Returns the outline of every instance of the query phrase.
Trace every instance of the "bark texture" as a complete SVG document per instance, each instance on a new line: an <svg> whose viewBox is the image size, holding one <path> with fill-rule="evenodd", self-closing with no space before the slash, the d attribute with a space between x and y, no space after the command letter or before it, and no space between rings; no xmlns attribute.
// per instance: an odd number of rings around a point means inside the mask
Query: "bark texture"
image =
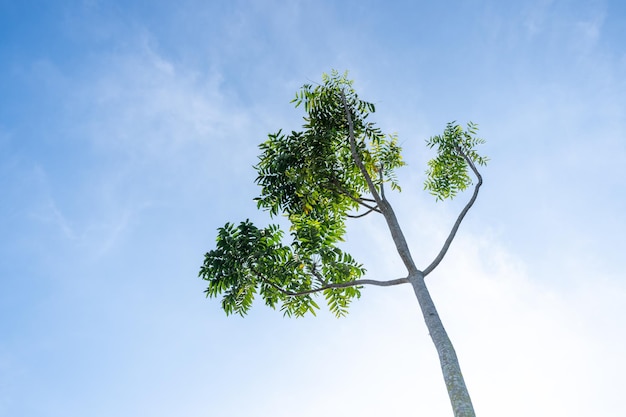
<svg viewBox="0 0 626 417"><path fill-rule="evenodd" d="M386 199L382 198L380 206L399 254L408 270L408 279L414 290L428 330L438 354L444 379L455 417L476 417L469 393L464 380L455 350L449 338L425 283L425 273L417 268L413 260L407 243L394 211ZM453 238L449 238L444 245L438 261L440 261L450 245ZM451 233L456 233L457 224ZM467 211L465 209L460 218L464 216Z"/></svg>
<svg viewBox="0 0 626 417"><path fill-rule="evenodd" d="M430 335L438 354L444 379L455 417L476 417L473 407L452 342L449 338L425 283L425 276L423 272L417 269L413 261L407 244L394 212L388 203L382 206L382 210L399 253L405 264L409 273L408 279L413 288Z"/></svg>
<svg viewBox="0 0 626 417"><path fill-rule="evenodd" d="M427 327L438 354L444 379L454 413L454 417L476 417L469 393L465 384L456 353L439 316L434 303L425 284L423 273L419 273L408 278L412 285L422 312Z"/></svg>

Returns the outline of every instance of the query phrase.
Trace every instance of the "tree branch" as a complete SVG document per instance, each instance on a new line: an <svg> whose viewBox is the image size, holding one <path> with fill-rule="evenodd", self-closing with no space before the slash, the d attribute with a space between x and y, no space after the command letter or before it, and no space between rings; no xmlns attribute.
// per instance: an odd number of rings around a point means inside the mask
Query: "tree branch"
<svg viewBox="0 0 626 417"><path fill-rule="evenodd" d="M352 157L365 179L369 189L384 217L387 223L398 252L410 275L414 274L418 271L413 260L405 238L399 225L394 211L388 201L379 194L357 151L352 118L343 90L340 93L347 119L349 131L349 139Z"/></svg>
<svg viewBox="0 0 626 417"><path fill-rule="evenodd" d="M470 159L457 144L456 149L465 160L473 172L476 176L478 180L471 198L461 212L452 228L448 237L438 255L432 262L423 272L424 276L426 276L436 268L443 259L447 252L465 216L476 200L480 188L483 182L482 177L471 159Z"/></svg>
<svg viewBox="0 0 626 417"><path fill-rule="evenodd" d="M349 140L352 157L365 179L370 192L379 206L381 206L382 200L374 184L357 151L356 144L356 139L354 135L354 127L352 118L343 90L341 90L340 94L348 124L349 132Z"/></svg>
<svg viewBox="0 0 626 417"><path fill-rule="evenodd" d="M366 212L358 215L354 215L346 214L347 217L352 218L360 218L365 216L373 212L376 212L381 213L379 212L381 211L376 208L371 208Z"/></svg>
<svg viewBox="0 0 626 417"><path fill-rule="evenodd" d="M386 200L384 188L383 168L382 164L381 163L381 165L379 171L380 189L381 198L384 200Z"/></svg>
<svg viewBox="0 0 626 417"><path fill-rule="evenodd" d="M355 202L370 210L367 212L374 211L378 213L382 213L378 206L372 206L364 202L372 203L376 203L376 200L371 199L362 197L355 197L346 190L339 184L335 181L331 182L333 187L336 187L336 191L346 196Z"/></svg>
<svg viewBox="0 0 626 417"><path fill-rule="evenodd" d="M364 202L365 200L361 198L356 198L348 194L343 193L357 203L366 208L370 211L375 211L379 213L381 213L380 209L376 206L372 206Z"/></svg>
<svg viewBox="0 0 626 417"><path fill-rule="evenodd" d="M264 277L260 275L258 276L266 283L282 293L289 296L300 296L312 294L328 289L339 288L344 288L361 285L371 285L387 287L409 283L408 277L385 281L381 281L368 279L358 280L342 283L338 283L328 284L319 288L297 292L288 291L281 288Z"/></svg>

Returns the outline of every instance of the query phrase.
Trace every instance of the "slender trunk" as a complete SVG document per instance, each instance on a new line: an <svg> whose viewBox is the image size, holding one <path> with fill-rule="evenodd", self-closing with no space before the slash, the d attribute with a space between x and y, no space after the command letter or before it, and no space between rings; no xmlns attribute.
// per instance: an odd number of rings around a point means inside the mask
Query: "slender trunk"
<svg viewBox="0 0 626 417"><path fill-rule="evenodd" d="M391 204L385 199L381 199L379 205L385 219L398 253L408 271L408 275L412 276L420 273L416 266L403 233Z"/></svg>
<svg viewBox="0 0 626 417"><path fill-rule="evenodd" d="M475 417L473 406L461 372L460 366L452 343L447 334L425 283L424 272L418 270L413 261L407 244L392 206L384 199L381 203L381 209L386 220L397 249L409 272L408 279L414 290L430 335L438 353L444 379L455 417Z"/></svg>
<svg viewBox="0 0 626 417"><path fill-rule="evenodd" d="M452 343L447 334L425 283L424 274L420 272L408 278L413 287L430 335L438 353L441 367L443 375L455 417L475 417L475 414L469 393L465 384L457 357Z"/></svg>

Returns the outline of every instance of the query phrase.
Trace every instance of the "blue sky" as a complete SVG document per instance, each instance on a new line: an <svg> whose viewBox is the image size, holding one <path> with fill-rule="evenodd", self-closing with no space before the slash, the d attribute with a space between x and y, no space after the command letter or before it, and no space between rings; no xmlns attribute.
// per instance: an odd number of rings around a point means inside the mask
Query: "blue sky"
<svg viewBox="0 0 626 417"><path fill-rule="evenodd" d="M377 104L376 120L384 130L398 133L408 166L399 173L404 191L391 197L418 262L426 266L438 250L467 195L440 204L422 191L426 161L432 156L423 143L452 120L478 122L491 163L484 169L485 185L443 264L427 280L459 356L479 416L621 416L626 364L626 282L622 265L626 237L626 184L626 8L620 1L328 1L248 1L108 2L86 1L0 1L0 311L0 416L343 416L451 415L435 353L409 287L367 288L347 318L338 320L323 312L317 318L287 319L259 303L245 319L224 316L217 300L206 300L197 272L205 252L213 247L216 227L248 218L263 224L269 220L254 208L257 145L277 129L299 129L302 114L289 103L298 87L332 69L349 70L361 97ZM346 248L368 268L370 278L397 278L404 274L381 219L367 219L351 225Z"/></svg>

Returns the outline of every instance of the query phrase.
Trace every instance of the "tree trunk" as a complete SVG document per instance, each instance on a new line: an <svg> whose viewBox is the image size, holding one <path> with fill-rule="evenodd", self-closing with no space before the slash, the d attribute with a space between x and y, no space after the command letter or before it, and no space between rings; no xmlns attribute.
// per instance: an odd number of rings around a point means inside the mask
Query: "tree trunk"
<svg viewBox="0 0 626 417"><path fill-rule="evenodd" d="M385 219L399 255L408 271L408 280L412 285L422 312L431 337L438 353L445 382L455 417L476 417L468 391L465 384L454 348L439 317L433 301L425 284L425 274L417 268L413 260L407 243L394 211L384 195L383 185L378 189L373 182L358 153L352 118L343 89L340 93L348 125L350 146L353 159L366 181L370 192L375 200ZM471 160L457 147L479 180L471 199L462 212L454 226L442 250L435 260L427 269L427 273L433 270L439 263L447 251L463 218L476 199L482 179Z"/></svg>
<svg viewBox="0 0 626 417"><path fill-rule="evenodd" d="M425 320L430 335L438 353L443 375L455 417L476 417L471 400L461 372L460 366L453 346L445 330L432 299L426 286L423 273L419 272L408 277L412 285Z"/></svg>

